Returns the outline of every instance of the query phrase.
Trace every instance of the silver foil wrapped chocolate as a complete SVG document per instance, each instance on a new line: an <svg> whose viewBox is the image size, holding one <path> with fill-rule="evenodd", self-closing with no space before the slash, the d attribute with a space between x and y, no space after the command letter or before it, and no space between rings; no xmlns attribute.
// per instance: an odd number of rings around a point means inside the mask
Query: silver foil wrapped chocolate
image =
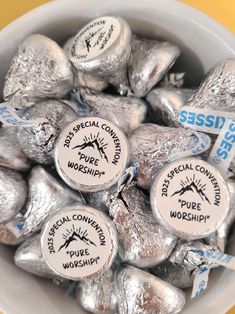
<svg viewBox="0 0 235 314"><path fill-rule="evenodd" d="M11 102L13 107L20 108L27 108L40 101L47 98L63 98L72 89L73 83L73 77L72 66L63 50L59 47L57 43L43 35L35 34L28 37L21 43L8 71L4 87L4 99Z"/></svg>
<svg viewBox="0 0 235 314"><path fill-rule="evenodd" d="M199 88L193 96L189 100L187 105L200 108L210 109L222 111L235 112L234 102L235 86L235 59L226 59L211 69L204 80Z"/></svg>
<svg viewBox="0 0 235 314"><path fill-rule="evenodd" d="M120 91L124 91L127 88L126 68L128 60L130 56L131 48L131 40L132 34L129 26L123 18L119 17L105 16L96 19L84 26L75 37L70 47L69 52L66 48L66 53L73 64L77 69L85 74L91 74L98 78L98 77L108 82L121 89Z"/></svg>
<svg viewBox="0 0 235 314"><path fill-rule="evenodd" d="M230 208L229 212L227 216L216 232L212 234L206 239L209 245L213 246L217 246L220 251L224 252L229 232L235 220L235 180L233 179L229 179L228 181L227 179L227 184L230 196Z"/></svg>
<svg viewBox="0 0 235 314"><path fill-rule="evenodd" d="M150 90L158 83L169 70L179 56L180 52L179 48L174 45L170 43L144 39L133 36L132 41L132 48L131 57L129 61L128 68L128 75L130 84L133 91L135 95L139 97L143 97L147 95Z"/></svg>
<svg viewBox="0 0 235 314"><path fill-rule="evenodd" d="M183 291L160 279L144 271L131 267L127 267L118 274L117 281L117 288L119 311L120 314L161 314L180 313L185 304L185 295Z"/></svg>
<svg viewBox="0 0 235 314"><path fill-rule="evenodd" d="M109 215L112 217L117 229L119 237L119 255L123 261L138 267L141 268L151 267L160 263L168 257L176 245L177 237L173 235L157 223L151 211L149 201L145 194L132 184L125 187L117 196L111 197L109 207Z"/></svg>
<svg viewBox="0 0 235 314"><path fill-rule="evenodd" d="M197 241L191 241L179 240L177 245L172 253L169 258L169 262L180 265L186 269L190 271L193 271L201 266L211 264L208 259L207 256L200 254L200 251L206 250L215 253L219 253L219 252L218 248L214 246L210 246L206 244L201 241L195 240Z"/></svg>
<svg viewBox="0 0 235 314"><path fill-rule="evenodd" d="M29 179L29 195L27 203L25 208L24 213L20 220L16 225L14 220L11 224L10 229L17 234L18 232L18 237L23 236L21 235L27 236L40 230L46 219L56 211L62 208L67 205L77 202L82 202L82 200L78 193L74 192L58 181L43 168L39 166L37 166L32 169Z"/></svg>
<svg viewBox="0 0 235 314"><path fill-rule="evenodd" d="M19 127L17 134L18 141L22 149L27 156L31 159L41 164L49 164L53 163L54 152L54 148L56 140L61 130L70 122L76 119L77 117L76 113L66 104L60 101L56 100L49 100L37 104L34 106L26 110L23 115L23 118L29 120L36 120L42 118L46 120L42 121L35 121L35 126L31 127Z"/></svg>
<svg viewBox="0 0 235 314"><path fill-rule="evenodd" d="M186 268L179 264L175 263L173 263L167 260L151 269L151 273L158 277L159 278L179 288L184 289L191 287L192 287L194 278L192 272Z"/></svg>
<svg viewBox="0 0 235 314"><path fill-rule="evenodd" d="M0 166L0 223L6 222L10 220L17 215L22 208L25 203L27 199L28 192L28 188L26 182L18 172L8 169L4 167Z"/></svg>
<svg viewBox="0 0 235 314"><path fill-rule="evenodd" d="M30 167L30 162L28 158L23 152L17 140L16 129L15 127L4 127L0 129L0 165L10 168L15 170L24 171L28 170Z"/></svg>
<svg viewBox="0 0 235 314"><path fill-rule="evenodd" d="M41 238L42 251L47 263L58 275L71 280L78 281L93 279L98 277L110 269L116 257L118 249L118 241L115 226L111 219L105 214L97 209L80 204L74 204L64 208L50 216L42 229Z"/></svg>
<svg viewBox="0 0 235 314"><path fill-rule="evenodd" d="M98 116L102 118L106 119L113 123L121 129L124 133L128 134L142 123L143 123L147 114L147 108L145 102L135 97L124 97L111 95L100 93L87 89L81 88L78 93L77 98L81 105L81 110L85 116Z"/></svg>
<svg viewBox="0 0 235 314"><path fill-rule="evenodd" d="M131 155L131 160L136 163L138 169L137 178L137 182L139 186L146 189L150 188L157 174L163 166L175 160L185 157L199 154L206 150L210 147L211 141L209 137L202 133L196 132L183 128L173 128L161 126L149 123L146 123L134 130L129 139Z"/></svg>
<svg viewBox="0 0 235 314"><path fill-rule="evenodd" d="M83 309L91 313L98 314L112 314L117 313L117 301L113 270L110 269L97 278L80 282L78 285L76 296L78 302Z"/></svg>
<svg viewBox="0 0 235 314"><path fill-rule="evenodd" d="M78 89L81 87L85 87L98 91L103 91L108 85L108 83L104 80L103 80L99 77L95 77L95 72L94 74L90 74L84 73L76 68L74 67L73 66L74 74L74 87ZM63 46L64 51L65 49L66 54L70 54L69 53L71 50L72 45L75 39L75 36L73 36L67 40Z"/></svg>
<svg viewBox="0 0 235 314"><path fill-rule="evenodd" d="M40 234L36 234L31 237L27 239L24 243L19 246L15 254L14 259L16 265L22 269L30 273L34 274L38 276L50 278L59 277L53 271L47 264L42 254L42 251L40 241Z"/></svg>
<svg viewBox="0 0 235 314"><path fill-rule="evenodd" d="M156 122L162 119L168 126L177 126L181 123L178 122L179 112L181 108L187 103L188 98L192 95L193 91L189 89L167 88L154 88L147 96L147 100L150 106L151 110L151 119Z"/></svg>

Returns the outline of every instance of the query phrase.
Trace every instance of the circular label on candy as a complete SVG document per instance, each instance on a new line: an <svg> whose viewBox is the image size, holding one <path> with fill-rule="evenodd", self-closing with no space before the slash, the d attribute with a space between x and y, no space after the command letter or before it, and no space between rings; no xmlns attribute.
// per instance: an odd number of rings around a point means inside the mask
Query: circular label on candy
<svg viewBox="0 0 235 314"><path fill-rule="evenodd" d="M111 186L117 182L120 176L124 173L128 160L129 151L126 137L115 125L101 118L95 117L89 117L87 118L82 118L73 122L62 131L58 140L55 151L55 160L57 171L65 182L72 187L81 191L90 192L102 190Z"/></svg>
<svg viewBox="0 0 235 314"><path fill-rule="evenodd" d="M53 215L45 225L42 231L41 244L44 257L49 267L59 275L65 278L76 280L81 280L97 276L109 269L117 253L117 235L112 221L103 213L90 207L79 205L66 208Z"/></svg>
<svg viewBox="0 0 235 314"><path fill-rule="evenodd" d="M176 161L165 167L156 179L151 190L151 203L152 209L158 221L164 225L169 230L175 234L183 238L193 239L202 238L216 231L227 215L229 208L229 194L226 182L218 171L218 170L206 162L199 159L191 158Z"/></svg>
<svg viewBox="0 0 235 314"><path fill-rule="evenodd" d="M106 17L101 17L94 20L81 29L75 37L73 44L70 52L72 59L83 62L94 58L100 55L108 49L115 41L118 37L122 28L118 19L113 17L105 16Z"/></svg>

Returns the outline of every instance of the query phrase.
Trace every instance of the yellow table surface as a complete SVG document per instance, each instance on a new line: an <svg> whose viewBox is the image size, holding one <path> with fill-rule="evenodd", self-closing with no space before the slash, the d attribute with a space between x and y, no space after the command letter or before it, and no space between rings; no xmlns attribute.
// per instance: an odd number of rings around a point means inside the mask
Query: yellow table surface
<svg viewBox="0 0 235 314"><path fill-rule="evenodd" d="M183 0L181 1L187 4L190 4L196 8L204 12L225 26L231 31L235 33L235 0ZM0 29L9 23L16 18L20 16L33 8L50 1L46 0L9 0L5 1L1 0L0 1L5 3L1 3L0 18ZM226 314L235 314L235 307L231 310Z"/></svg>

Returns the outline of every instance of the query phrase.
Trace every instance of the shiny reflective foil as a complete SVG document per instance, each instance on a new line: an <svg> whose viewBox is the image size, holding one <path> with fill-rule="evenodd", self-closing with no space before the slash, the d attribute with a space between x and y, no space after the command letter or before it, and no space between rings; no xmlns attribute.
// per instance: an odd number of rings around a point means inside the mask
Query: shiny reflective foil
<svg viewBox="0 0 235 314"><path fill-rule="evenodd" d="M234 100L235 88L235 59L226 59L214 67L210 71L195 94L190 98L187 105L202 108L223 111L235 112Z"/></svg>
<svg viewBox="0 0 235 314"><path fill-rule="evenodd" d="M15 170L24 171L28 170L30 167L30 162L28 158L23 152L17 140L16 129L15 127L4 127L0 129L0 165L10 168Z"/></svg>
<svg viewBox="0 0 235 314"><path fill-rule="evenodd" d="M143 97L147 95L150 90L158 83L169 70L179 56L180 52L179 48L172 44L166 42L162 42L144 39L133 36L132 43L132 48L131 57L129 61L128 68L128 75L131 87L135 95L139 97Z"/></svg>
<svg viewBox="0 0 235 314"><path fill-rule="evenodd" d="M193 91L188 89L168 88L154 88L147 96L147 100L150 106L152 115L151 114L151 119L156 122L158 122L162 119L168 126L178 126L179 124L178 119L180 110L187 102L188 98L192 95Z"/></svg>
<svg viewBox="0 0 235 314"><path fill-rule="evenodd" d="M122 260L140 268L150 267L158 264L165 260L169 256L177 242L177 237L176 237L166 230L156 222L151 211L149 201L145 194L132 184L126 186L118 195L111 198L109 208L109 213L115 224L118 232L120 245L119 250L119 254Z"/></svg>
<svg viewBox="0 0 235 314"><path fill-rule="evenodd" d="M8 221L15 217L19 212L21 210L27 199L28 193L28 188L26 182L18 172L8 169L4 167L0 166L0 224Z"/></svg>
<svg viewBox="0 0 235 314"><path fill-rule="evenodd" d="M233 224L235 220L235 180L230 178L227 182L227 184L230 196L230 208L229 212L227 216L216 232L210 235L207 239L208 244L212 246L217 246L220 251L224 252L229 233Z"/></svg>
<svg viewBox="0 0 235 314"><path fill-rule="evenodd" d="M15 264L22 269L30 273L40 276L49 278L58 277L48 266L42 254L42 251L40 243L40 236L39 234L35 234L26 240L17 250L14 257Z"/></svg>
<svg viewBox="0 0 235 314"><path fill-rule="evenodd" d="M57 43L43 35L35 34L28 37L21 43L8 71L4 87L4 100L11 102L13 107L20 108L27 108L40 101L47 98L60 98L66 96L73 86L73 76L72 67L63 50L59 47Z"/></svg>
<svg viewBox="0 0 235 314"><path fill-rule="evenodd" d="M180 313L185 304L185 295L183 291L160 279L146 272L133 267L127 267L120 272L117 279L117 288L118 296L119 314L161 314Z"/></svg>
<svg viewBox="0 0 235 314"><path fill-rule="evenodd" d="M132 34L129 26L123 18L119 17L103 16L105 17L100 17L92 21L83 27L77 34L71 44L70 49L66 49L66 53L73 64L77 69L85 74L90 74L94 76L110 83L117 87L121 93L125 93L128 89L127 83L126 68L131 52L131 40Z"/></svg>
<svg viewBox="0 0 235 314"><path fill-rule="evenodd" d="M110 269L97 278L91 280L87 280L79 283L76 296L78 302L82 307L86 311L96 314L111 314L117 313L117 301L115 285L114 280L114 275L112 270Z"/></svg>
<svg viewBox="0 0 235 314"><path fill-rule="evenodd" d="M173 263L167 260L151 269L151 273L163 280L179 288L184 289L191 287L192 287L193 283L193 278L192 271L191 271L179 264L175 263Z"/></svg>
<svg viewBox="0 0 235 314"><path fill-rule="evenodd" d="M173 161L184 157L196 155L201 153L209 148L211 143L210 138L206 135L202 133L196 132L183 128L173 128L156 125L156 124L147 123L140 126L140 127L134 130L129 139L130 144L131 160L136 164L138 173L137 176L137 182L139 186L146 189L150 188L157 174L162 168L165 165Z"/></svg>
<svg viewBox="0 0 235 314"><path fill-rule="evenodd" d="M135 97L124 97L111 95L100 93L84 88L79 90L77 97L75 96L81 104L78 110L81 108L81 112L86 116L98 116L102 118L106 119L113 123L121 129L124 133L128 134L142 123L143 123L147 114L147 108L145 102Z"/></svg>
<svg viewBox="0 0 235 314"><path fill-rule="evenodd" d="M175 264L178 264L187 269L190 271L193 271L199 267L205 265L211 264L206 256L204 256L200 254L200 250L205 250L209 251L213 253L219 253L218 248L211 246L207 245L201 241L195 240L197 241L191 241L179 240L178 244L177 245L172 253L169 258L169 261Z"/></svg>
<svg viewBox="0 0 235 314"><path fill-rule="evenodd" d="M95 75L91 74L86 74L79 70L75 67L73 67L74 73L74 87L78 89L82 87L85 87L90 88L97 91L102 91L108 86L108 82L107 82L99 77L95 77ZM73 48L71 48L73 43L75 39L75 36L72 36L67 40L63 46L64 51L65 49L66 54L69 54L69 51Z"/></svg>
<svg viewBox="0 0 235 314"><path fill-rule="evenodd" d="M71 204L75 202L82 202L82 200L78 193L71 190L58 181L43 168L39 166L35 166L31 172L29 179L29 194L28 201L25 208L25 212L19 223L16 225L13 221L11 228L13 232L18 233L18 237L22 235L27 236L40 230L46 219L56 211L61 208L67 205Z"/></svg>
<svg viewBox="0 0 235 314"><path fill-rule="evenodd" d="M76 113L67 105L61 101L53 100L49 100L37 104L24 112L23 117L28 120L34 120L44 118L46 121L36 121L34 127L19 127L17 134L18 141L22 149L27 156L31 159L41 164L49 164L53 163L54 151L55 143L58 136L63 128L70 122L76 119L77 117Z"/></svg>

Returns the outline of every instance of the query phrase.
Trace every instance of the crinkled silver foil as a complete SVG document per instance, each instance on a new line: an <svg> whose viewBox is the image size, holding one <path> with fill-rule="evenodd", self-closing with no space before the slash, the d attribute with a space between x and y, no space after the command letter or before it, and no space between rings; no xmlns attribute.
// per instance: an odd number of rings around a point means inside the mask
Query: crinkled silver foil
<svg viewBox="0 0 235 314"><path fill-rule="evenodd" d="M109 206L109 215L112 217L117 229L119 237L119 254L122 260L140 268L151 267L160 263L168 257L176 245L177 237L173 235L157 223L153 216L148 199L142 191L141 191L132 184L125 187L118 195L111 198Z"/></svg>
<svg viewBox="0 0 235 314"><path fill-rule="evenodd" d="M96 314L110 314L117 313L117 301L113 270L110 269L97 278L91 280L87 280L79 283L76 296L78 302L83 309L89 312Z"/></svg>
<svg viewBox="0 0 235 314"><path fill-rule="evenodd" d="M64 207L64 206L72 204L76 202L82 203L83 202L80 196L77 192L71 190L66 186L56 179L51 175L43 168L39 166L37 166L32 169L29 179L29 196L28 201L26 205L25 212L21 220L22 225L19 232L25 236L27 236L40 230L46 219L56 211ZM17 226L14 227L17 229Z"/></svg>
<svg viewBox="0 0 235 314"><path fill-rule="evenodd" d="M169 70L179 56L180 55L180 51L178 47L170 43L144 39L133 36L132 41L132 48L131 57L129 61L128 68L128 75L130 84L133 91L135 95L139 97L143 97L147 95L150 90L158 83Z"/></svg>
<svg viewBox="0 0 235 314"><path fill-rule="evenodd" d="M77 119L77 114L66 104L60 101L56 100L49 100L37 104L24 112L23 117L28 120L33 120L41 118L45 118L45 121L40 121L32 127L18 127L17 137L21 147L25 154L31 159L41 164L49 164L53 163L55 142L62 129L69 123Z"/></svg>
<svg viewBox="0 0 235 314"><path fill-rule="evenodd" d="M15 127L4 127L0 129L0 165L16 170L21 171L25 171L29 169L30 167L30 162L26 155L23 152L17 140L16 129Z"/></svg>
<svg viewBox="0 0 235 314"><path fill-rule="evenodd" d="M100 79L102 78L97 77L96 78L94 74L86 74L74 67L73 66L74 74L74 87L78 89L82 87L86 87L97 91L103 91L108 85L107 81ZM75 38L75 36L73 36L67 40L63 46L64 51L65 49L66 54L69 54L69 52L71 49L71 45L72 45Z"/></svg>
<svg viewBox="0 0 235 314"><path fill-rule="evenodd" d="M222 224L215 233L211 234L207 239L207 242L212 246L216 246L218 247L220 251L224 252L229 232L235 220L235 180L230 178L227 182L228 187L230 196L230 209L228 214Z"/></svg>
<svg viewBox="0 0 235 314"><path fill-rule="evenodd" d="M40 101L47 98L63 98L72 89L73 83L73 77L72 66L63 50L59 47L57 43L43 35L35 34L28 37L21 43L8 71L4 87L4 99L11 102L13 107L20 108L27 108Z"/></svg>
<svg viewBox="0 0 235 314"><path fill-rule="evenodd" d="M146 272L133 267L127 267L120 272L117 279L117 288L119 311L120 314L169 314L181 312L185 304L185 295L183 291L160 279Z"/></svg>
<svg viewBox="0 0 235 314"><path fill-rule="evenodd" d="M144 121L147 114L147 108L145 103L140 99L133 97L124 97L105 94L96 92L92 90L82 88L74 97L82 104L80 108L82 113L86 116L98 116L102 118L106 119L113 123L121 129L124 133L128 134L137 127Z"/></svg>
<svg viewBox="0 0 235 314"><path fill-rule="evenodd" d="M140 187L147 189L151 187L155 178L164 165L168 164L174 160L199 154L208 149L211 142L209 137L202 133L192 131L181 127L177 128L173 128L156 125L157 124L146 123L134 130L129 139L131 155L131 161L135 163L138 171L137 176L137 182ZM203 144L200 144L202 139Z"/></svg>
<svg viewBox="0 0 235 314"><path fill-rule="evenodd" d="M100 191L91 193L83 193L83 195L87 203L95 208L96 208L103 211L108 213L109 209L108 207L108 203L110 198L114 193L117 188L117 185L115 185L110 188L105 190Z"/></svg>
<svg viewBox="0 0 235 314"><path fill-rule="evenodd" d="M188 104L190 106L201 108L211 109L216 110L222 111L235 112L235 59L225 59L220 63L213 68L211 70L208 74L195 94L189 99Z"/></svg>
<svg viewBox="0 0 235 314"><path fill-rule="evenodd" d="M4 167L0 166L0 224L10 220L17 215L22 208L26 201L28 193L28 189L27 185L25 181L19 173L13 170L8 169Z"/></svg>
<svg viewBox="0 0 235 314"><path fill-rule="evenodd" d="M193 276L191 271L184 267L179 264L176 264L169 261L164 261L164 262L158 265L151 269L151 273L163 280L179 288L184 289L191 287L192 287L193 283Z"/></svg>
<svg viewBox="0 0 235 314"><path fill-rule="evenodd" d="M126 21L120 17L114 17L119 21L121 25L121 29L120 34L113 44L106 50L100 55L87 61L83 61L79 60L75 61L73 54L73 49L66 50L67 55L75 67L80 71L85 74L90 74L97 78L101 78L102 80L110 83L114 85L118 89L121 94L125 93L126 94L129 89L126 71L127 64L131 53L131 43L132 33L130 28ZM70 45L72 46L76 45L75 41Z"/></svg>
<svg viewBox="0 0 235 314"><path fill-rule="evenodd" d="M173 263L178 264L187 269L190 271L193 271L201 266L211 264L208 259L207 256L200 254L200 251L205 250L217 253L219 253L218 248L216 247L207 245L201 241L191 241L179 240L178 244L177 245L172 253L169 258L169 261Z"/></svg>
<svg viewBox="0 0 235 314"><path fill-rule="evenodd" d="M156 88L151 91L147 96L147 100L150 106L152 115L151 114L151 118L154 122L158 122L162 120L169 126L177 126L181 123L178 122L179 113L182 106L186 105L188 98L192 95L193 91L188 89L166 88Z"/></svg>
<svg viewBox="0 0 235 314"><path fill-rule="evenodd" d="M53 271L53 270L49 268L43 256L41 247L40 242L40 234L36 234L31 237L24 242L17 250L14 257L15 264L22 269L30 273L40 276L50 278L59 277Z"/></svg>

